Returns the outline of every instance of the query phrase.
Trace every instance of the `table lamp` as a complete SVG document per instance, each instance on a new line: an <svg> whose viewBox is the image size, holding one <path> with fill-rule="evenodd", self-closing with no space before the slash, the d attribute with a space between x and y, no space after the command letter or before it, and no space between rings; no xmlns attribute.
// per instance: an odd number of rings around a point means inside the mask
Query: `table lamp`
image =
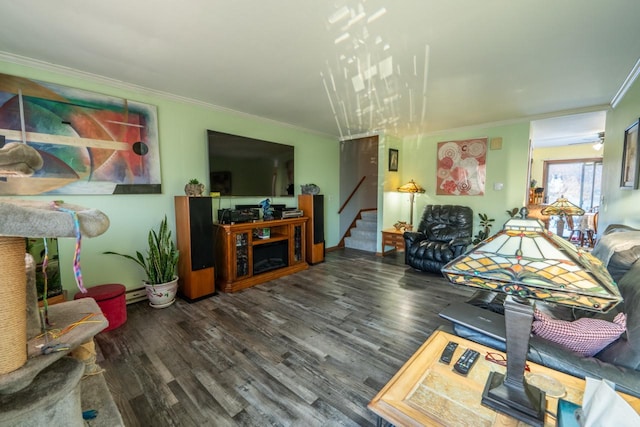
<svg viewBox="0 0 640 427"><path fill-rule="evenodd" d="M409 182L403 185L396 190L399 192L406 193L410 193L410 219L409 224L413 226L413 216L414 198L416 193L423 193L426 191L415 182L412 178Z"/></svg>
<svg viewBox="0 0 640 427"><path fill-rule="evenodd" d="M507 294L505 309L507 367L506 375L496 372L491 372L483 393L482 403L488 407L535 426L543 426L546 405L544 392L526 383L524 377L525 366L533 317L533 308L528 300L532 299L565 306L601 312L606 312L623 300L613 280L599 260L545 229L540 221L526 218L528 211L522 207L521 217L508 220L501 231L485 240L469 251L444 266L442 271L446 278L453 283Z"/></svg>
<svg viewBox="0 0 640 427"><path fill-rule="evenodd" d="M584 210L568 201L564 196L560 196L555 202L541 210L541 214L546 215L555 215L559 216L557 224L556 234L562 237L563 235L565 222L564 219L565 215L578 216L584 215L585 211Z"/></svg>

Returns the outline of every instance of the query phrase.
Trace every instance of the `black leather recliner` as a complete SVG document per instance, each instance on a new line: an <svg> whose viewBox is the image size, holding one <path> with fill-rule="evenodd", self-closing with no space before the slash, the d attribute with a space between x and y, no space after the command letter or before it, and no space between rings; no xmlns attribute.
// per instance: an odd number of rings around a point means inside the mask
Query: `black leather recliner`
<svg viewBox="0 0 640 427"><path fill-rule="evenodd" d="M473 219L473 211L470 207L455 205L426 205L417 230L404 232L405 246L405 263L417 270L439 273L441 269L447 262L464 253L472 241Z"/></svg>

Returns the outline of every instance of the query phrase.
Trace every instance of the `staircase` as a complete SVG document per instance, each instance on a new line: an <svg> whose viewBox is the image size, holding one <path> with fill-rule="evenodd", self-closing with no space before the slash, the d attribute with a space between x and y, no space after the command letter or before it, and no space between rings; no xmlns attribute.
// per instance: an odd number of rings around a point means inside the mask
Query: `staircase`
<svg viewBox="0 0 640 427"><path fill-rule="evenodd" d="M350 237L346 237L344 241L346 248L356 249L375 253L377 250L377 210L371 210L361 212L361 219L356 220L356 226L350 229Z"/></svg>

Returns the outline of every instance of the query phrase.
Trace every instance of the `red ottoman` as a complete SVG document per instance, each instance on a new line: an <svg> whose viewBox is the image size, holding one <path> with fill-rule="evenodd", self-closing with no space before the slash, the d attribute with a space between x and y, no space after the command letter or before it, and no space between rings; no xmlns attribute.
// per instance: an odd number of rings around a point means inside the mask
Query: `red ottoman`
<svg viewBox="0 0 640 427"><path fill-rule="evenodd" d="M125 286L120 284L105 284L88 288L86 293L79 292L75 294L74 299L77 299L89 297L94 298L110 325L101 332L112 330L120 326L126 322L127 317L125 297Z"/></svg>

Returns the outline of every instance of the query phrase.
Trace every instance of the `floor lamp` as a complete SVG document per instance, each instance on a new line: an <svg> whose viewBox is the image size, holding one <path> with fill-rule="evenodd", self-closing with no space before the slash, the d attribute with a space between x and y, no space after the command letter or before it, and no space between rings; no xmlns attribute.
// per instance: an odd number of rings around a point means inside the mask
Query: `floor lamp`
<svg viewBox="0 0 640 427"><path fill-rule="evenodd" d="M606 312L623 300L613 280L601 262L589 253L580 249L547 230L540 221L526 218L528 211L524 207L521 211L522 218L512 218L505 223L503 230L485 240L465 254L453 260L442 268L443 273L451 283L508 294L505 305L507 369L506 375L496 372L491 372L483 393L482 404L519 420L535 426L543 426L546 404L544 391L525 383L524 372L533 316L532 300L601 312Z"/></svg>
<svg viewBox="0 0 640 427"><path fill-rule="evenodd" d="M413 216L414 198L416 193L423 193L426 191L415 182L412 178L409 182L403 185L397 189L398 192L405 193L410 193L410 219L409 224L413 226Z"/></svg>

